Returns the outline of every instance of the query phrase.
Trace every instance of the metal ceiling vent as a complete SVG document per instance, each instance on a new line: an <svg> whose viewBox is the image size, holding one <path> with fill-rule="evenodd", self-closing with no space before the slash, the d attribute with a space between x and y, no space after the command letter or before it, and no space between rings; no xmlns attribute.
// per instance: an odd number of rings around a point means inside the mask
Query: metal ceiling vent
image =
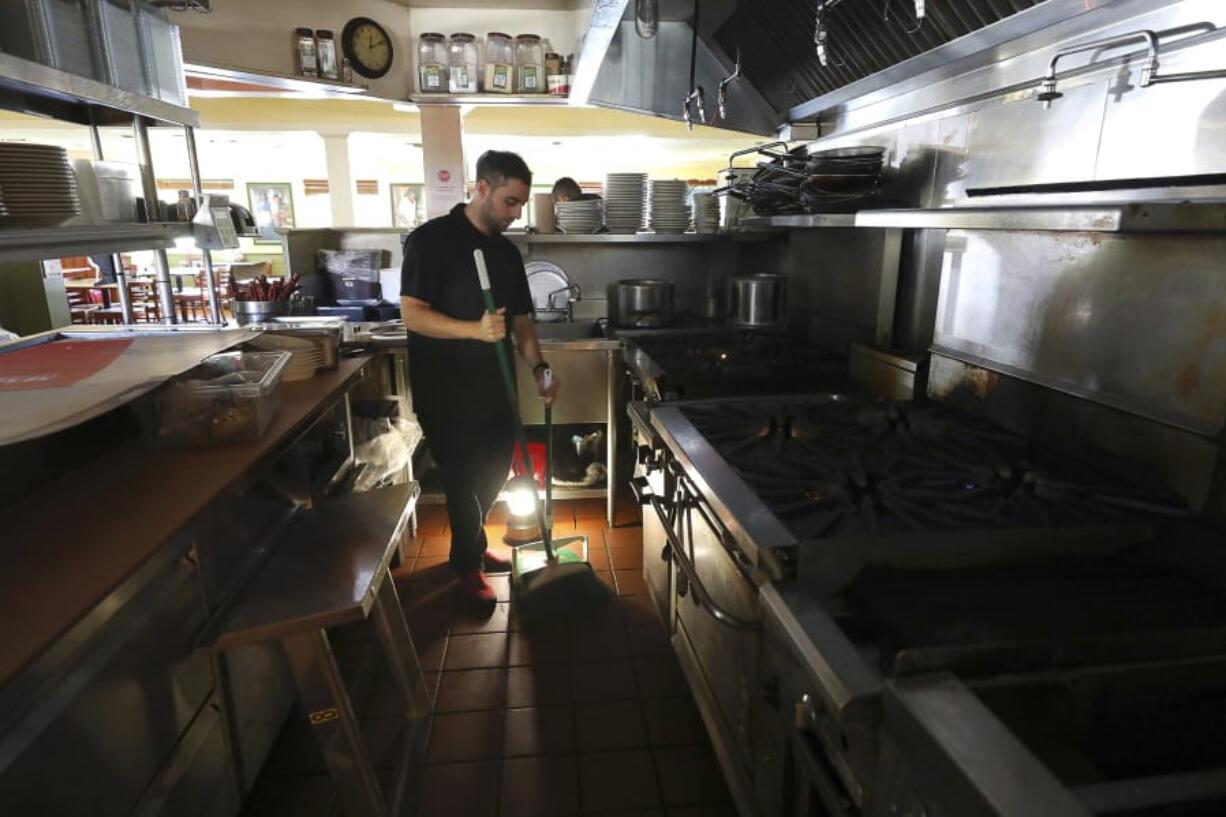
<svg viewBox="0 0 1226 817"><path fill-rule="evenodd" d="M715 41L729 54L739 49L744 56L743 72L774 109L784 111L874 74L1045 2L1041 0L774 0L768 3L740 2L736 11L715 32Z"/></svg>

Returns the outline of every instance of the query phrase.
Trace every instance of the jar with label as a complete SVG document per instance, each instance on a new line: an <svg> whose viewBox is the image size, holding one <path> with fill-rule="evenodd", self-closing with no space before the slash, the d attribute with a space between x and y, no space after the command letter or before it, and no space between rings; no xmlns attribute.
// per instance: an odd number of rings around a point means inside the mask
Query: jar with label
<svg viewBox="0 0 1226 817"><path fill-rule="evenodd" d="M560 54L552 52L546 52L545 58L546 89L549 94L560 95L559 89L566 84L563 74L564 66L564 58Z"/></svg>
<svg viewBox="0 0 1226 817"><path fill-rule="evenodd" d="M497 32L488 32L486 39L483 90L487 93L511 93L514 89L514 42L508 34Z"/></svg>
<svg viewBox="0 0 1226 817"><path fill-rule="evenodd" d="M418 91L424 93L445 93L447 88L448 47L445 35L438 33L424 33L419 36L418 59L418 68L419 74Z"/></svg>
<svg viewBox="0 0 1226 817"><path fill-rule="evenodd" d="M544 54L540 36L531 34L523 34L516 37L515 59L516 71L516 93L531 94L541 93L545 90L544 67Z"/></svg>
<svg viewBox="0 0 1226 817"><path fill-rule="evenodd" d="M448 68L448 91L453 94L474 93L478 90L478 58L475 37L467 33L455 33L450 37Z"/></svg>
<svg viewBox="0 0 1226 817"><path fill-rule="evenodd" d="M333 32L329 30L317 30L315 34L317 45L317 53L319 76L323 78L335 80L339 78L339 64L337 58L336 44L333 36Z"/></svg>
<svg viewBox="0 0 1226 817"><path fill-rule="evenodd" d="M318 77L317 48L314 32L309 28L302 27L295 30L294 40L295 52L295 64L297 75L307 77Z"/></svg>

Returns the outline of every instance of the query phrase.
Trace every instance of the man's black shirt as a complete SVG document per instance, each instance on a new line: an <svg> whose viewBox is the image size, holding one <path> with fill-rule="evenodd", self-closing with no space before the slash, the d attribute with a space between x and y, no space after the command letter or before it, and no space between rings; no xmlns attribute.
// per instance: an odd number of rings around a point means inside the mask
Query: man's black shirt
<svg viewBox="0 0 1226 817"><path fill-rule="evenodd" d="M435 311L459 320L479 321L485 309L472 251L480 248L485 255L495 307L506 307L508 330L513 316L532 313L532 303L522 259L518 249L502 235L485 235L468 220L461 203L447 215L429 221L411 233L406 241L400 294L426 302ZM504 413L508 408L493 344L478 340L429 338L409 331L409 366L415 409L420 413L462 412L465 417Z"/></svg>

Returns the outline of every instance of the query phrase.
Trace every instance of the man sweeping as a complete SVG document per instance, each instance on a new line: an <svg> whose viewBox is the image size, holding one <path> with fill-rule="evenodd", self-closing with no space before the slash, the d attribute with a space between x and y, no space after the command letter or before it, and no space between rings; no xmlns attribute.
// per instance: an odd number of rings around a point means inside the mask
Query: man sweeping
<svg viewBox="0 0 1226 817"><path fill-rule="evenodd" d="M531 170L515 153L488 151L477 162L477 189L471 201L417 228L407 240L402 271L402 315L408 331L410 384L415 410L443 478L451 531L450 565L459 573L463 596L490 609L497 598L484 573L509 571L510 561L488 550L483 522L508 477L513 452L516 420L501 381L498 360L489 346L505 340L509 328L519 352L532 368L541 398L552 403L560 385L555 377L547 387L542 376L546 369L532 320L532 303L520 252L501 234L517 219L530 196ZM484 252L496 313L487 314L474 266L474 249Z"/></svg>

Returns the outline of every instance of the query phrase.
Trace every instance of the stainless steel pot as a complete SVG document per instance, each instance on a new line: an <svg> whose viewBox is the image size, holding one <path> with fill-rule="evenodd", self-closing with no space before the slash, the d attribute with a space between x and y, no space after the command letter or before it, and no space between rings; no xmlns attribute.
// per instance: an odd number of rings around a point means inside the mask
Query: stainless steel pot
<svg viewBox="0 0 1226 817"><path fill-rule="evenodd" d="M674 309L674 286L672 282L658 279L622 279L615 284L615 318L618 325L625 326L660 326L671 322Z"/></svg>
<svg viewBox="0 0 1226 817"><path fill-rule="evenodd" d="M783 275L774 273L733 276L729 280L729 321L732 325L747 328L774 328L782 326L786 319L786 281Z"/></svg>

